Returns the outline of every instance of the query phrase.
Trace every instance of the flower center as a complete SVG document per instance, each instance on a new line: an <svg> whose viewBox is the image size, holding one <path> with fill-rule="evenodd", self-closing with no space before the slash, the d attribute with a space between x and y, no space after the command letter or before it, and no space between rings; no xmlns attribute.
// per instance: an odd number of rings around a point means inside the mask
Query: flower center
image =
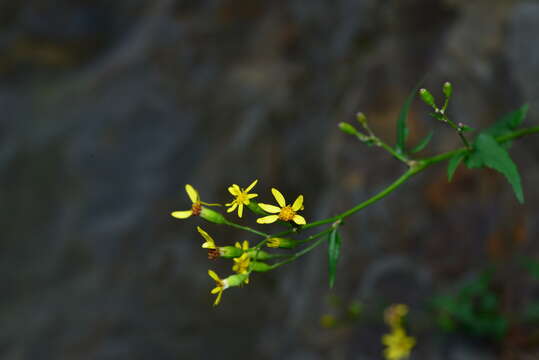
<svg viewBox="0 0 539 360"><path fill-rule="evenodd" d="M212 260L216 259L220 257L220 253L218 249L208 249L208 259Z"/></svg>
<svg viewBox="0 0 539 360"><path fill-rule="evenodd" d="M202 210L202 208L201 204L197 202L192 204L192 212L193 216L199 216Z"/></svg>
<svg viewBox="0 0 539 360"><path fill-rule="evenodd" d="M294 217L296 214L296 213L292 208L291 206L286 206L282 208L279 215L279 219L283 221L291 221Z"/></svg>
<svg viewBox="0 0 539 360"><path fill-rule="evenodd" d="M238 203L247 203L249 200L247 196L247 193L244 193L246 192L242 190L239 195L238 194L236 199Z"/></svg>

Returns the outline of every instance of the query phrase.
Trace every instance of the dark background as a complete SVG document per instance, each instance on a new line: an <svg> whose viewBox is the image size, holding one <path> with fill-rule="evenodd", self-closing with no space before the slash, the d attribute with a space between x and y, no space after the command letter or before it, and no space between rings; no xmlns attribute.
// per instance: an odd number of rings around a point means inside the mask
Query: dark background
<svg viewBox="0 0 539 360"><path fill-rule="evenodd" d="M418 342L412 358L430 360L538 359L538 347L522 347L507 341L493 343L461 334L443 334L436 326L426 304L431 296L450 289L494 262L504 269L498 281L505 314L518 310L537 290L512 260L520 254L537 255L539 200L538 137L521 139L511 150L523 177L526 205L519 205L504 177L489 170L460 170L449 184L443 164L427 170L386 199L347 221L335 291L328 291L325 248L274 272L253 276L249 286L225 292L221 306L213 308L208 267L229 272L229 262L208 263L195 227L201 220L176 221L168 213L190 207L182 186L191 182L207 201L229 202L228 185L261 179L256 191L265 202L271 201L268 189L275 185L291 198L302 192L306 199L304 215L311 221L343 211L389 184L406 169L379 149L365 147L337 130L338 121L352 121L357 110L366 113L375 132L393 144L395 119L407 94L421 78L438 97L442 83L449 79L456 89L449 115L475 128L486 126L502 114L529 102L532 107L526 124L538 123L539 65L539 1L302 0L204 0L24 1L0 0L0 201L2 205L0 263L0 358L5 359L249 359L381 359L380 337L386 330L379 314L345 327L327 330L319 325L321 315L334 311L335 296L345 305L356 299L377 309L395 301L411 305L410 327ZM417 100L411 111L411 144L435 129L433 142L424 155L459 147L458 136L426 116L428 109ZM207 223L204 227L222 244L252 237Z"/></svg>

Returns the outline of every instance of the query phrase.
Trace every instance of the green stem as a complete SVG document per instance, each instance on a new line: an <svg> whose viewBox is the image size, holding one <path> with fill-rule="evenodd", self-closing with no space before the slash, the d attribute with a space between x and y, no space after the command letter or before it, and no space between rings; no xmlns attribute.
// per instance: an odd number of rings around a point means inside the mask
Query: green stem
<svg viewBox="0 0 539 360"><path fill-rule="evenodd" d="M322 236L332 230L332 226L330 228L323 231L308 238L310 241L318 238L320 239L306 247L300 251L297 252L287 259L283 261L273 264L271 267L272 270L281 266L289 263L294 261L298 258L306 254L321 244L326 239Z"/></svg>
<svg viewBox="0 0 539 360"><path fill-rule="evenodd" d="M338 215L307 224L298 230L304 230L326 224L340 222L347 217L352 215L360 211L366 207L384 198L402 185L413 176L423 171L430 166L449 159L458 154L471 151L470 144L464 139L465 147L430 157L415 161L404 158L398 154L392 149L381 141L377 145L383 147L400 160L408 164L411 167L402 175L390 185L375 195ZM311 251L318 246L325 240L322 236L328 233L333 229L334 225L324 230L301 241L304 243L320 238L318 240L307 247L296 253L286 260L273 264L271 268L274 269L291 262ZM509 134L497 137L495 141L502 143L525 136L530 134L539 133L539 126L516 130ZM254 246L259 249L267 242L269 237L280 237L298 231L296 228L282 232L272 236L244 226L229 222L228 225L257 234L266 238Z"/></svg>
<svg viewBox="0 0 539 360"><path fill-rule="evenodd" d="M253 229L249 227L240 225L235 223L228 220L227 220L225 224L226 225L239 229L253 233L258 235L262 237L269 237L270 235L266 233Z"/></svg>
<svg viewBox="0 0 539 360"><path fill-rule="evenodd" d="M384 198L399 187L414 175L423 171L430 166L448 159L460 153L470 151L469 148L464 147L434 156L415 161L408 170L395 181L387 187L372 197L350 209L342 213L332 217L307 224L301 228L301 230L308 229L343 219ZM501 143L539 132L539 126L521 129L509 134L497 137L496 140ZM274 237L284 236L289 234L293 231L288 230L278 234Z"/></svg>
<svg viewBox="0 0 539 360"><path fill-rule="evenodd" d="M389 152L392 156L408 165L410 165L410 161L407 157L400 153L396 151L388 145L379 139L380 138L375 137L374 140L374 144L384 149Z"/></svg>
<svg viewBox="0 0 539 360"><path fill-rule="evenodd" d="M538 133L539 131L539 126L534 126L536 127L531 127L518 130L506 135L500 136L495 139L500 143L506 142L515 139L531 134Z"/></svg>

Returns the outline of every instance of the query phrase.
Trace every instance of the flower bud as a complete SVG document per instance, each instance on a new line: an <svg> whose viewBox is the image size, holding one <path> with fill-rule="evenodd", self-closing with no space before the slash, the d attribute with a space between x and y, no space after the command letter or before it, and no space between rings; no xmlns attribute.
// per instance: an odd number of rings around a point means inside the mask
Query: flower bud
<svg viewBox="0 0 539 360"><path fill-rule="evenodd" d="M244 273L246 274L238 274L232 275L223 280L223 284L225 285L225 288L239 286L244 283L245 280L249 277L248 273Z"/></svg>
<svg viewBox="0 0 539 360"><path fill-rule="evenodd" d="M359 123L364 127L366 127L368 125L367 121L367 117L362 112L358 112L356 115L356 118Z"/></svg>
<svg viewBox="0 0 539 360"><path fill-rule="evenodd" d="M419 94L422 100L428 105L434 108L436 108L436 106L434 102L434 98L430 92L424 88L423 88L419 90Z"/></svg>
<svg viewBox="0 0 539 360"><path fill-rule="evenodd" d="M210 222L212 222L218 224L226 224L227 222L223 215L217 212L206 207L202 207L202 209L200 215L202 218Z"/></svg>
<svg viewBox="0 0 539 360"><path fill-rule="evenodd" d="M266 272L272 269L272 266L262 262L251 262L250 267L252 271L261 272Z"/></svg>
<svg viewBox="0 0 539 360"><path fill-rule="evenodd" d="M274 237L268 239L266 246L273 248L282 248L289 249L293 248L297 245L296 241L292 240L293 239L283 238Z"/></svg>
<svg viewBox="0 0 539 360"><path fill-rule="evenodd" d="M350 124L345 122L340 122L339 125L340 130L350 135L357 135L358 132L356 128Z"/></svg>
<svg viewBox="0 0 539 360"><path fill-rule="evenodd" d="M451 97L452 93L452 86L450 82L445 82L443 86L443 92L447 100L448 99Z"/></svg>
<svg viewBox="0 0 539 360"><path fill-rule="evenodd" d="M223 246L225 247L220 247L218 248L220 256L224 258L235 258L241 256L243 252L242 250L234 246Z"/></svg>

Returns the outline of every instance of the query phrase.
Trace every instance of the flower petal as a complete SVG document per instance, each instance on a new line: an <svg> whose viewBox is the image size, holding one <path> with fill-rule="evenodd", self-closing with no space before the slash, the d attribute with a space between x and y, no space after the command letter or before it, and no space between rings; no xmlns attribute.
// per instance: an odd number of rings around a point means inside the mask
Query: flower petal
<svg viewBox="0 0 539 360"><path fill-rule="evenodd" d="M278 213L282 210L278 207L273 205L268 204L258 203L259 207L266 212L271 213Z"/></svg>
<svg viewBox="0 0 539 360"><path fill-rule="evenodd" d="M247 193L254 188L255 185L257 184L258 180L256 180L252 182L245 190L246 194Z"/></svg>
<svg viewBox="0 0 539 360"><path fill-rule="evenodd" d="M206 241L210 241L212 242L214 241L212 237L199 226L197 226L197 230Z"/></svg>
<svg viewBox="0 0 539 360"><path fill-rule="evenodd" d="M228 191L234 196L238 196L241 192L241 191L238 185L236 184L234 184L228 188Z"/></svg>
<svg viewBox="0 0 539 360"><path fill-rule="evenodd" d="M213 294L215 294L221 291L221 287L217 286L218 287L213 288L210 293Z"/></svg>
<svg viewBox="0 0 539 360"><path fill-rule="evenodd" d="M303 195L299 195L297 199L295 201L292 207L292 208L294 211L298 211L298 210L302 209L303 205L303 199L304 201Z"/></svg>
<svg viewBox="0 0 539 360"><path fill-rule="evenodd" d="M188 210L184 211L175 211L171 213L171 217L172 216L179 219L184 219L189 218L192 214L192 210Z"/></svg>
<svg viewBox="0 0 539 360"><path fill-rule="evenodd" d="M208 275L214 280L219 283L221 282L221 281L217 274L212 270L208 270Z"/></svg>
<svg viewBox="0 0 539 360"><path fill-rule="evenodd" d="M296 214L293 218L292 220L297 224L300 225L305 225L306 223L306 221L304 217Z"/></svg>
<svg viewBox="0 0 539 360"><path fill-rule="evenodd" d="M200 201L199 193L198 193L196 189L193 188L190 184L186 184L185 187L185 189L192 203L195 203Z"/></svg>
<svg viewBox="0 0 539 360"><path fill-rule="evenodd" d="M274 222L277 221L278 217L277 215L271 215L261 218L259 218L257 219L257 223L262 224L269 224Z"/></svg>
<svg viewBox="0 0 539 360"><path fill-rule="evenodd" d="M217 306L220 303L223 291L221 290L218 294L213 305L213 306Z"/></svg>
<svg viewBox="0 0 539 360"><path fill-rule="evenodd" d="M254 198L258 196L259 195L254 193L252 194L247 194L247 198L250 199Z"/></svg>
<svg viewBox="0 0 539 360"><path fill-rule="evenodd" d="M239 218L242 218L243 212L243 208L244 204L242 203L241 202L238 206L238 214Z"/></svg>
<svg viewBox="0 0 539 360"><path fill-rule="evenodd" d="M230 213L234 211L238 205L237 203L233 202L234 203L230 203L230 208L228 209L227 210L228 213ZM228 204L227 206L229 206Z"/></svg>
<svg viewBox="0 0 539 360"><path fill-rule="evenodd" d="M249 248L249 242L246 240L244 240L242 245L242 249L244 250L248 250Z"/></svg>
<svg viewBox="0 0 539 360"><path fill-rule="evenodd" d="M273 188L272 187L271 191L277 202L281 207L285 207L286 206L286 202L284 197L277 189Z"/></svg>

